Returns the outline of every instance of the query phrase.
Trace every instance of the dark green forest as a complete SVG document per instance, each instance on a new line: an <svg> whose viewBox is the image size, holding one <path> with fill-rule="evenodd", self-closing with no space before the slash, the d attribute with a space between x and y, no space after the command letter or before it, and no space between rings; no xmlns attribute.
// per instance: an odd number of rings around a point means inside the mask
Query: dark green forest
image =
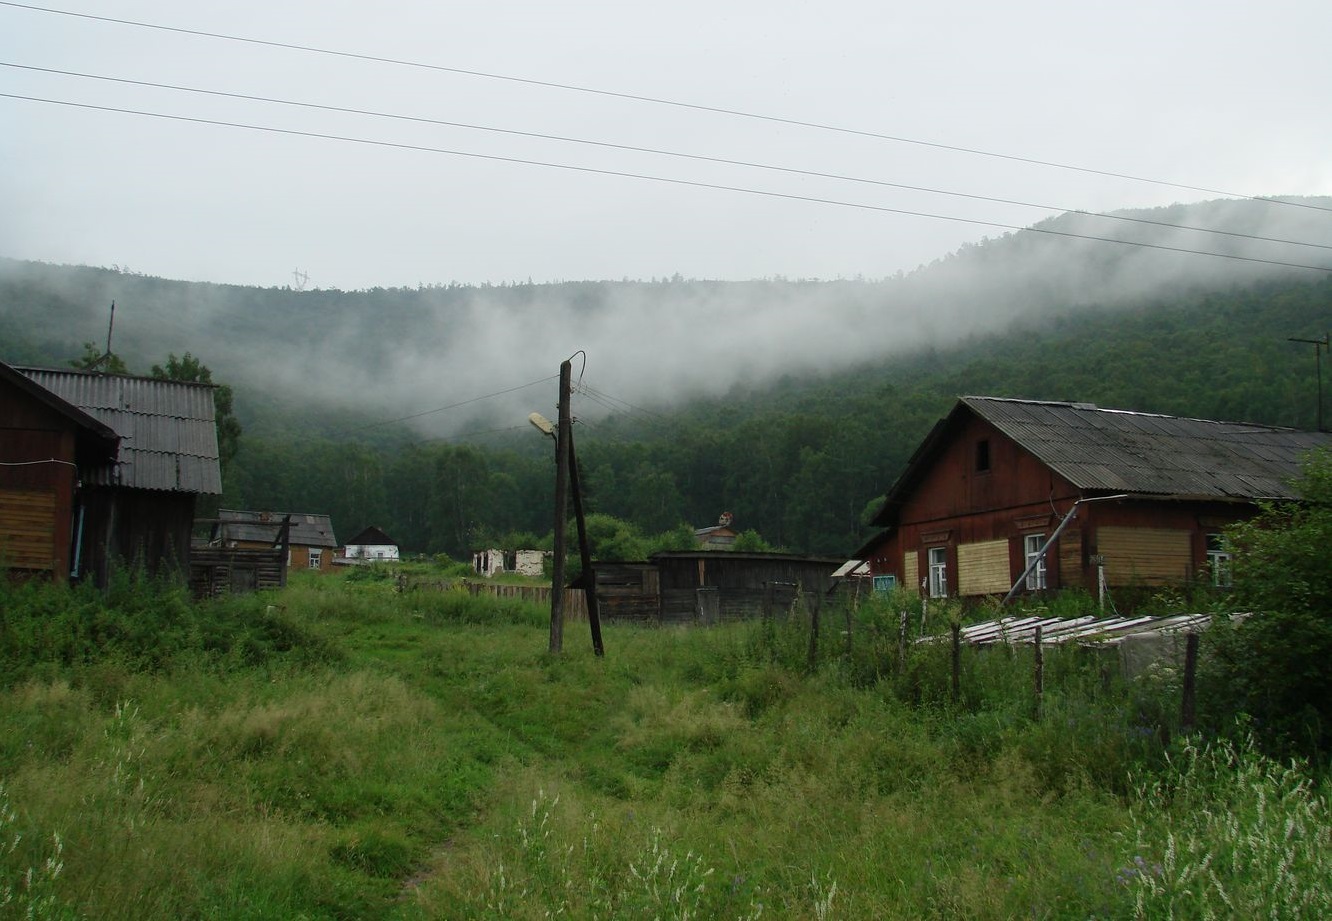
<svg viewBox="0 0 1332 921"><path fill-rule="evenodd" d="M587 394L575 393L576 439L590 511L622 519L648 535L713 524L723 510L772 545L799 552L846 556L867 537L866 514L893 481L928 430L962 394L1087 401L1106 407L1313 428L1317 413L1313 351L1287 338L1321 336L1332 323L1332 280L1236 283L1222 290L1141 298L1134 306L1100 310L1086 306L1015 321L998 333L970 336L819 376L787 375L771 385L737 385L727 394L673 408L628 408L607 417ZM236 413L245 429L225 473L224 506L330 513L340 539L372 524L381 527L412 552L462 554L481 545L527 543L550 532L554 464L550 442L529 431L506 431L459 441L422 439L409 428L350 411L317 411L215 374L216 381L234 387ZM65 364L77 357L63 337L9 326L0 356L11 362ZM206 337L194 353L208 363ZM132 371L146 372L142 358L130 362Z"/></svg>
<svg viewBox="0 0 1332 921"><path fill-rule="evenodd" d="M1313 428L1318 417L1313 349L1288 338L1321 338L1332 326L1332 278L1320 266L1332 245L1331 198L1220 200L1103 215L1071 213L962 248L928 265L886 279L574 281L473 286L448 283L360 291L268 289L154 278L123 267L60 266L0 258L0 360L59 366L94 360L105 350L110 304L118 301L111 351L133 372L216 381L235 415L225 426L224 506L330 514L343 540L370 524L384 529L411 552L461 555L481 545L531 543L552 531L552 444L525 425L530 410L555 414L557 364L571 353L582 354L573 402L576 441L589 508L605 531L604 553L678 542L682 527L704 527L729 511L751 544L829 555L848 555L870 535L863 522L930 428L964 394L1090 402L1109 408Z"/></svg>

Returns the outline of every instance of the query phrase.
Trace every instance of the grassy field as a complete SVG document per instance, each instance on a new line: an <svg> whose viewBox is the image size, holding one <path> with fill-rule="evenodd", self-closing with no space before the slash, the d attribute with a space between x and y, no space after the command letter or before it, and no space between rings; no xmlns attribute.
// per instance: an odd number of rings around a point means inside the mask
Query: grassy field
<svg viewBox="0 0 1332 921"><path fill-rule="evenodd" d="M1019 918L1311 917L1332 915L1332 850L1326 792L1301 771L1269 762L1245 746L1172 735L1170 681L1134 685L1106 680L1100 663L1072 650L1049 656L1043 718L1033 719L1029 657L1003 651L964 655L962 698L951 701L945 648L917 648L899 663L890 608L860 608L849 649L840 630L826 633L816 669L807 669L808 626L799 621L702 629L606 628L606 658L593 658L583 624L567 624L564 655L547 653L546 611L449 592L395 592L392 579L299 578L283 592L193 607L176 594L122 581L106 600L81 592L0 587L0 917L173 918Z"/></svg>

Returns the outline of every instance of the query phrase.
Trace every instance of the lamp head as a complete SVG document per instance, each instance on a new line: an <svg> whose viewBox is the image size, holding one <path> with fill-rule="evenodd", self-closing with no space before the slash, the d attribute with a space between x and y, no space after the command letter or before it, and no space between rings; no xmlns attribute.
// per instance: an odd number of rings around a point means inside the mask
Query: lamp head
<svg viewBox="0 0 1332 921"><path fill-rule="evenodd" d="M536 412L531 412L528 418L529 423L546 435L555 438L556 434L554 426L550 421L540 414Z"/></svg>

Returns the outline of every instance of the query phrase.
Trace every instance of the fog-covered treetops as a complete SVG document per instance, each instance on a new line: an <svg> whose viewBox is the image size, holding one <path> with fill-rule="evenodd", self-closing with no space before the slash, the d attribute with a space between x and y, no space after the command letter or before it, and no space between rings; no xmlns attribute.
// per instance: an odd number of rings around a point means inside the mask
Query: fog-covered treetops
<svg viewBox="0 0 1332 921"><path fill-rule="evenodd" d="M724 509L775 546L820 553L849 553L864 535L861 512L886 489L931 423L962 393L1089 401L1110 407L1312 427L1315 414L1312 358L1285 339L1325 333L1332 296L1328 274L1274 263L1329 264L1325 249L1253 240L1268 237L1332 246L1331 199L1301 199L1301 207L1235 200L1125 213L1140 223L1072 214L959 251L911 273L888 279L714 281L673 278L642 282L582 281L481 287L431 284L353 292L253 288L167 281L120 270L0 261L0 358L19 363L68 363L88 340L104 339L109 303L117 301L114 350L140 373L167 354L193 354L235 391L235 412L247 429L226 482L227 503L332 513L339 532L377 523L412 550L462 551L486 536L549 530L550 443L527 431L525 417L534 409L553 415L559 362L584 349L575 367L578 448L592 507L659 534L681 523L709 526ZM1249 256L1260 263L1087 239L1087 235ZM1163 223L1224 229L1223 235L1163 227ZM470 446L439 442L483 431Z"/></svg>

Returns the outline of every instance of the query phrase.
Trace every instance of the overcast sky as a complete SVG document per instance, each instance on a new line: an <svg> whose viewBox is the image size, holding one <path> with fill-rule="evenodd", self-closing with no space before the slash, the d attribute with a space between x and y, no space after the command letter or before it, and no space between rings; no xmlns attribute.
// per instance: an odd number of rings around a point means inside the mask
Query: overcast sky
<svg viewBox="0 0 1332 921"><path fill-rule="evenodd" d="M633 278L880 277L907 270L1002 228L442 153L423 148L560 164L1019 225L1031 224L1052 211L437 124L225 98L21 69L17 65L677 152L1071 208L1103 210L1206 199L1216 195L870 137L441 70L466 70L809 122L1246 194L1332 194L1331 4L1325 0L1154 2L744 2L603 3L250 0L193 5L158 0L48 0L50 9L423 64L434 69L295 50L0 5L0 93L358 139L362 144L0 97L0 255L125 268L166 277L269 286L291 285L299 269L312 287L351 289L424 283Z"/></svg>

